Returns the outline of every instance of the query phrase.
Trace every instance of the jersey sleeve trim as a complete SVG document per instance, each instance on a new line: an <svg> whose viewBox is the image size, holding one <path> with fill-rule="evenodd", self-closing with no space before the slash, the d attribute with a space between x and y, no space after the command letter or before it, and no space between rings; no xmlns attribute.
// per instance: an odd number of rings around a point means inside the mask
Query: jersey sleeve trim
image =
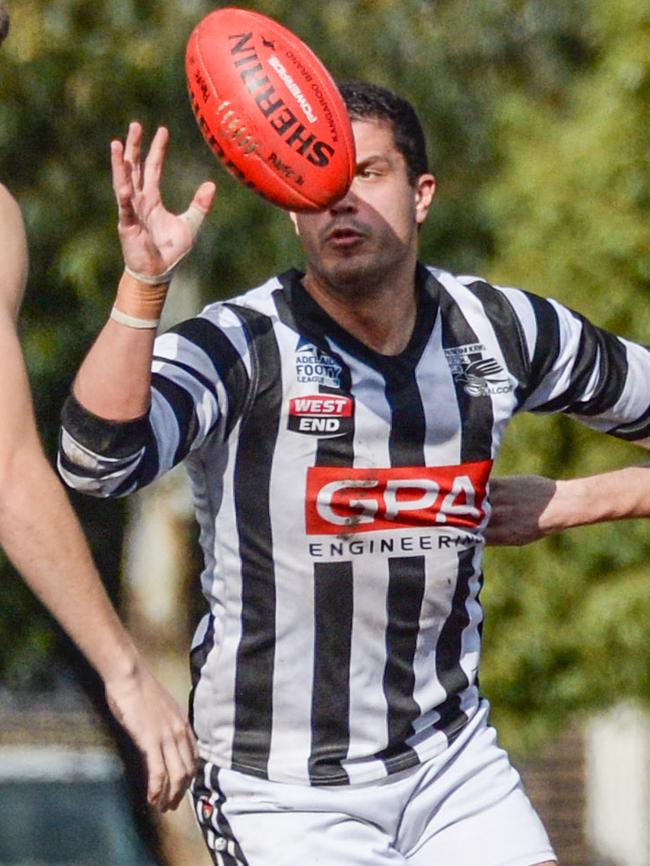
<svg viewBox="0 0 650 866"><path fill-rule="evenodd" d="M116 421L102 418L89 411L78 401L74 395L70 394L64 404L62 411L62 423L64 428L78 443L96 454L107 455L118 460L132 456L142 448L147 437L148 427L148 415L129 421Z"/></svg>

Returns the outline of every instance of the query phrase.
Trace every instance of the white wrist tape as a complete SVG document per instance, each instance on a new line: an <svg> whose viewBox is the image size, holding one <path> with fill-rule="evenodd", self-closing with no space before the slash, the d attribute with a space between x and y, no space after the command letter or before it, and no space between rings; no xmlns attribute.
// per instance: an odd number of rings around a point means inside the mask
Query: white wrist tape
<svg viewBox="0 0 650 866"><path fill-rule="evenodd" d="M111 310L110 317L119 323L132 328L139 329L155 329L159 326L160 319L144 319L126 314L119 310L114 306Z"/></svg>
<svg viewBox="0 0 650 866"><path fill-rule="evenodd" d="M168 267L164 273L157 275L148 275L135 271L125 264L124 269L128 274L141 282L150 285L157 285L169 282L182 261L189 252L190 248ZM196 238L206 214L195 205L191 204L187 210L178 217L188 225L191 234L192 242Z"/></svg>

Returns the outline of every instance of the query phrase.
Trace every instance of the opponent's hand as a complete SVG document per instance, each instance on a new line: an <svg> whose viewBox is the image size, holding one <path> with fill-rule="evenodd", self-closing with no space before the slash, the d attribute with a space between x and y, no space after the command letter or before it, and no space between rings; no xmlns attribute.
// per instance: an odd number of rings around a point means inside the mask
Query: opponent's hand
<svg viewBox="0 0 650 866"><path fill-rule="evenodd" d="M171 696L144 667L140 666L132 675L105 683L107 699L112 712L130 735L143 754L146 762L148 785L148 802L164 811L177 807L194 776L198 754L196 742L188 721Z"/></svg>
<svg viewBox="0 0 650 866"><path fill-rule="evenodd" d="M499 478L490 480L490 502L493 509L485 535L487 544L496 545L526 545L564 527L558 526L553 516L553 503L558 487L558 482L541 476L531 475Z"/></svg>
<svg viewBox="0 0 650 866"><path fill-rule="evenodd" d="M132 122L129 126L125 144L117 140L111 141L111 159L113 186L118 206L118 231L126 266L137 273L154 277L169 273L191 249L201 224L212 205L216 190L214 183L206 182L199 186L187 211L180 215L171 214L163 205L160 192L160 183L169 137L167 129L160 126L153 138L146 158L142 161L143 130L139 122Z"/></svg>

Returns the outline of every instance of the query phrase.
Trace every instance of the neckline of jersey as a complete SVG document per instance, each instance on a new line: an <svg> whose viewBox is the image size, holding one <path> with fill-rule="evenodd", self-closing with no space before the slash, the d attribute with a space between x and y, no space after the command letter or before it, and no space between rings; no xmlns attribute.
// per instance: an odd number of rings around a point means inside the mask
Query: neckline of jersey
<svg viewBox="0 0 650 866"><path fill-rule="evenodd" d="M392 355L384 354L375 350L346 330L319 305L307 291L302 282L304 272L295 268L280 276L280 282L289 295L289 302L297 326L300 330L304 324L310 335L317 333L324 338L330 338L350 354L361 358L372 366L381 369L387 366L415 366L421 356L433 330L439 307L439 283L423 263L417 262L415 280L417 295L417 308L415 324L409 340L402 352Z"/></svg>

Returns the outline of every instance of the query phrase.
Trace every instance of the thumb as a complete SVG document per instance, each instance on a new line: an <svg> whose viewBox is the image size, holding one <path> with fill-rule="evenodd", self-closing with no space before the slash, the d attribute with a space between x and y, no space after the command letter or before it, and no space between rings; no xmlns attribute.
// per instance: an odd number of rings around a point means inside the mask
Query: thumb
<svg viewBox="0 0 650 866"><path fill-rule="evenodd" d="M204 182L198 189L190 205L186 211L180 215L180 218L187 223L191 233L192 239L196 238L205 217L210 210L216 193L216 185L212 182Z"/></svg>
<svg viewBox="0 0 650 866"><path fill-rule="evenodd" d="M216 186L214 182L210 181L206 181L200 185L195 195L192 203L207 214L210 210L212 206L216 192Z"/></svg>

